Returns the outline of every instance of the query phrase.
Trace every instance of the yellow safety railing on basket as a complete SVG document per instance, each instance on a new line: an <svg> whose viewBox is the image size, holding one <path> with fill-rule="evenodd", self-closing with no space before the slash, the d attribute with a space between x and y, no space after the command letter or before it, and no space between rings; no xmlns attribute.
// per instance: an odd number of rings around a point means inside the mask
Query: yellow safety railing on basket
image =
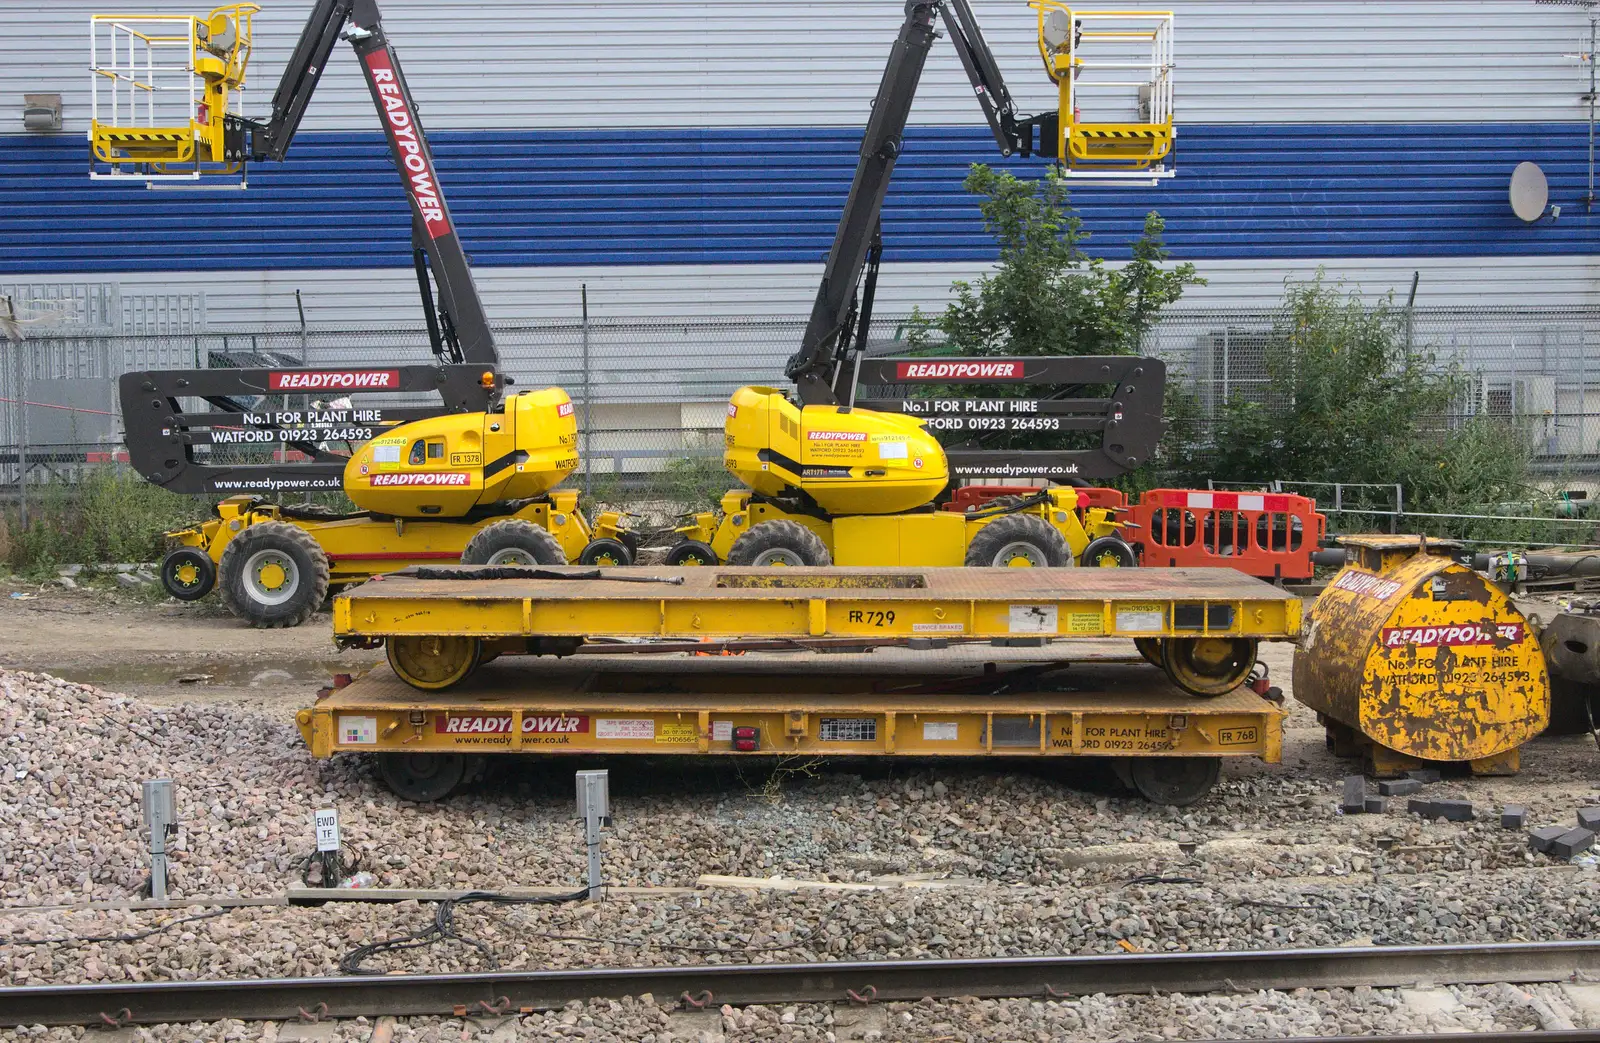
<svg viewBox="0 0 1600 1043"><path fill-rule="evenodd" d="M1070 176L1162 178L1174 173L1168 162L1175 135L1173 120L1173 12L1164 11L1080 10L1054 0L1031 0L1038 13L1038 45L1047 72L1058 87L1060 108L1057 153Z"/></svg>
<svg viewBox="0 0 1600 1043"><path fill-rule="evenodd" d="M92 177L131 177L152 181L236 174L242 170L242 156L229 154L229 118L240 117L239 93L244 84L250 55L253 16L260 8L252 2L223 5L202 16L164 15L91 15L91 125L89 135Z"/></svg>

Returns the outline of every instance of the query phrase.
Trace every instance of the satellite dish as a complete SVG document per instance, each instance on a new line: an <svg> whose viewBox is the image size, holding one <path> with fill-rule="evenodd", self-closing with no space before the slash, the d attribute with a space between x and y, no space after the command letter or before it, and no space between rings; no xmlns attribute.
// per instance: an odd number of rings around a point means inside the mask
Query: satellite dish
<svg viewBox="0 0 1600 1043"><path fill-rule="evenodd" d="M1531 223L1538 220L1544 215L1548 202L1548 184L1545 174L1537 164L1525 160L1517 165L1510 180L1509 199L1512 210L1522 221Z"/></svg>

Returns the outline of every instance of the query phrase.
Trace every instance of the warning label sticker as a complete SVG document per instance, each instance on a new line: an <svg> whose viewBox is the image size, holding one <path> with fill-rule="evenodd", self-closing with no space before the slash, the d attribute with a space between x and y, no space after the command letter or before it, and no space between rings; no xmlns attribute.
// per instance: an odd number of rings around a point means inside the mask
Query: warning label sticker
<svg viewBox="0 0 1600 1043"><path fill-rule="evenodd" d="M339 743L347 745L370 745L377 743L377 724L375 716L339 716L338 721Z"/></svg>
<svg viewBox="0 0 1600 1043"><path fill-rule="evenodd" d="M958 723L953 721L946 722L932 721L926 721L923 725L923 741L958 741Z"/></svg>
<svg viewBox="0 0 1600 1043"><path fill-rule="evenodd" d="M652 740L655 736L655 723L653 719L618 719L598 718L595 722L595 735L597 739L626 740Z"/></svg>
<svg viewBox="0 0 1600 1043"><path fill-rule="evenodd" d="M1057 605L1022 605L1014 604L1009 606L1008 632L1015 634L1055 633L1057 629Z"/></svg>
<svg viewBox="0 0 1600 1043"><path fill-rule="evenodd" d="M964 623L958 622L913 622L912 627L913 633L947 633L958 634L964 632Z"/></svg>
<svg viewBox="0 0 1600 1043"><path fill-rule="evenodd" d="M1098 634L1103 632L1102 619L1100 613L1088 612L1073 612L1068 614L1066 632L1074 634Z"/></svg>
<svg viewBox="0 0 1600 1043"><path fill-rule="evenodd" d="M1161 632L1165 626L1165 605L1126 605L1118 606L1115 613L1115 629L1120 632Z"/></svg>
<svg viewBox="0 0 1600 1043"><path fill-rule="evenodd" d="M698 738L696 725L690 721L665 723L656 731L655 742L659 744L695 744Z"/></svg>

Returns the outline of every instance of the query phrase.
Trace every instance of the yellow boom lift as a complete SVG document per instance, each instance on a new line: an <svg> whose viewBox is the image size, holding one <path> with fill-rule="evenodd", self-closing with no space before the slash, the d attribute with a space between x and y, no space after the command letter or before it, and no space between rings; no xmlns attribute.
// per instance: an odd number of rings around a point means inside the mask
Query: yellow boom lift
<svg viewBox="0 0 1600 1043"><path fill-rule="evenodd" d="M800 349L786 365L796 395L768 387L743 387L732 395L725 422L725 465L746 487L723 496L720 514L706 511L678 530L682 538L665 559L669 564L987 566L1135 565L1134 550L1118 537L1112 512L1083 505L1071 485L1119 474L1148 460L1160 438L1165 365L1157 359L1132 357L971 358L864 358L881 251L880 216L921 74L940 20L954 45L1002 154L1060 159L1069 175L1152 180L1173 174L1167 163L1173 140L1171 95L1172 13L1075 11L1053 0L1037 0L1039 52L1059 90L1059 112L1021 118L966 0L910 3L864 130L860 158ZM1054 385L1057 391L1044 398L871 399L872 410L858 406L857 387L931 384ZM946 452L935 429L970 434L1089 432L1101 436L1096 449L1045 451L984 450L967 445ZM981 475L1040 480L1060 486L974 512L939 510L960 478ZM1094 94L1103 113L1115 113L1101 92L1119 90L1132 102L1123 121L1093 123L1083 117L1082 95Z"/></svg>
<svg viewBox="0 0 1600 1043"><path fill-rule="evenodd" d="M247 120L236 109L250 54L253 3L220 7L204 18L95 16L95 75L91 173L156 181L243 174L247 160L283 160L334 46L341 37L353 46L410 202L416 272L436 363L306 367L303 360L259 356L244 367L126 373L119 391L131 463L150 481L180 493L226 493L211 519L171 535L181 546L166 557L160 574L169 592L184 601L203 597L219 582L228 608L256 626L294 626L311 616L330 590L392 569L428 563L629 564L636 541L615 512L586 520L574 492L556 488L578 465L576 418L568 394L557 388L507 394L493 338L414 103L373 0L318 0L288 62L266 121ZM312 506L291 507L265 501L262 494L342 491L360 510L342 515ZM264 462L220 463L218 450L261 447ZM436 395L443 403L394 405L402 395ZM372 406L357 405L363 396L385 396ZM362 444L352 454L329 447Z"/></svg>

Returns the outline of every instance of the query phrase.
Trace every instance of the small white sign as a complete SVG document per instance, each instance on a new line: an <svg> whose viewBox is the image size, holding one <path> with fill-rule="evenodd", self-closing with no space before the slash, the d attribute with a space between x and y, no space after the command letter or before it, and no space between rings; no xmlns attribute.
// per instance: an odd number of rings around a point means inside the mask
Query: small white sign
<svg viewBox="0 0 1600 1043"><path fill-rule="evenodd" d="M733 726L731 721L722 720L712 722L712 737L713 741L731 741L732 737L732 730Z"/></svg>
<svg viewBox="0 0 1600 1043"><path fill-rule="evenodd" d="M375 717L365 716L339 716L338 721L339 743L343 745L371 745L377 743L377 723Z"/></svg>
<svg viewBox="0 0 1600 1043"><path fill-rule="evenodd" d="M958 722L941 722L929 721L923 723L923 741L958 741Z"/></svg>
<svg viewBox="0 0 1600 1043"><path fill-rule="evenodd" d="M399 463L401 456L401 445L379 445L373 447L373 463Z"/></svg>
<svg viewBox="0 0 1600 1043"><path fill-rule="evenodd" d="M1022 605L1014 604L1009 606L1009 632L1014 634L1025 633L1033 634L1042 633L1054 634L1057 630L1057 605Z"/></svg>
<svg viewBox="0 0 1600 1043"><path fill-rule="evenodd" d="M1165 618L1164 612L1161 608L1147 609L1125 609L1119 608L1116 613L1116 629L1121 632L1158 632L1164 630Z"/></svg>
<svg viewBox="0 0 1600 1043"><path fill-rule="evenodd" d="M878 452L880 460L903 459L908 458L908 444L904 442L878 442Z"/></svg>
<svg viewBox="0 0 1600 1043"><path fill-rule="evenodd" d="M655 723L653 719L610 719L600 718L595 721L596 739L625 740L653 740L655 736Z"/></svg>
<svg viewBox="0 0 1600 1043"><path fill-rule="evenodd" d="M964 633L964 623L959 622L941 623L933 623L923 622L912 624L912 632L917 633Z"/></svg>
<svg viewBox="0 0 1600 1043"><path fill-rule="evenodd" d="M331 809L317 809L314 813L314 825L316 837L316 848L318 852L337 852L341 847L337 811Z"/></svg>

